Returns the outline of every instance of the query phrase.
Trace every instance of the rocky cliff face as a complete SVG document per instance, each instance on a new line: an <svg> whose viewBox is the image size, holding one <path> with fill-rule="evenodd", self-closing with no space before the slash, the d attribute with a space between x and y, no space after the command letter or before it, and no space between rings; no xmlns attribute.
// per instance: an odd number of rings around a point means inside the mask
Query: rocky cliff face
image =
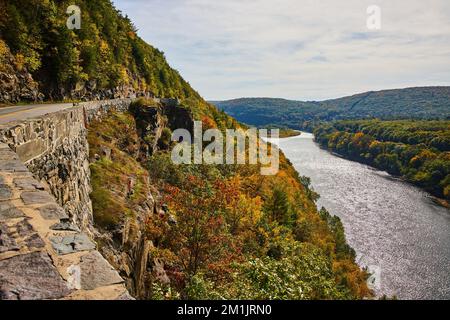
<svg viewBox="0 0 450 320"><path fill-rule="evenodd" d="M135 98L142 97L151 98L154 96L149 92L137 89L133 86L129 84L116 86L108 89L100 88L95 80L79 81L71 90L60 88L58 93L53 92L47 94L50 98L61 100L95 101L109 99L117 99L131 97ZM137 88L140 87L140 80L131 74L126 75L137 84Z"/></svg>
<svg viewBox="0 0 450 320"><path fill-rule="evenodd" d="M22 101L38 101L43 99L43 95L39 90L38 83L34 81L31 75L26 68L22 66L22 63L15 58L11 53L9 49L4 42L0 40L0 103L16 103Z"/></svg>
<svg viewBox="0 0 450 320"><path fill-rule="evenodd" d="M148 222L152 219L161 219L167 223L177 223L167 211L166 206L161 202L158 190L154 188L148 174L147 161L154 152L169 147L164 139L164 133L178 128L169 125L179 122L185 124L188 130L192 130L193 122L192 114L182 107L174 100L142 100L132 104L129 113L112 113L100 120L91 122L89 129L89 140L93 190L92 197L94 208L94 223L98 231L96 238L101 252L125 280L129 291L134 296L142 299L151 298L152 284L157 278L160 283L168 283L169 279L164 270L164 265L153 256L154 244L147 233Z"/></svg>
<svg viewBox="0 0 450 320"><path fill-rule="evenodd" d="M142 97L151 98L152 94L146 91L140 90L131 85L121 85L107 89L98 88L97 82L92 80L79 82L70 89L60 88L57 90L52 90L48 88L40 88L39 83L33 79L32 74L28 71L20 57L14 56L4 41L0 38L0 103L7 104L13 104L27 102L40 102L46 100L51 100L64 101L68 100L85 101L97 101L111 99L131 98ZM135 79L135 83L139 83L140 79ZM131 74L128 77L133 78Z"/></svg>

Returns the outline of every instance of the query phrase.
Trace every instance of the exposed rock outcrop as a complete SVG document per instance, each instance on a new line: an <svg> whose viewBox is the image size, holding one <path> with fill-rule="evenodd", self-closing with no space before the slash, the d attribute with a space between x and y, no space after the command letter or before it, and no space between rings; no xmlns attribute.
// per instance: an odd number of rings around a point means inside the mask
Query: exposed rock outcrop
<svg viewBox="0 0 450 320"><path fill-rule="evenodd" d="M56 91L51 88L40 88L38 82L34 80L33 76L24 65L24 62L14 56L4 41L0 39L0 103L7 104L12 104L24 102L38 102L46 100L67 101L65 100L92 101L98 101L112 99L134 98L141 97L152 98L153 96L150 92L137 89L131 85L122 85L107 89L99 88L96 81L92 80L78 83L71 88L60 88ZM139 79L133 80L139 84ZM128 76L133 79L133 74Z"/></svg>
<svg viewBox="0 0 450 320"><path fill-rule="evenodd" d="M130 110L134 117L136 122L136 129L141 141L138 160L143 161L153 154L158 148L158 141L161 136L163 128L165 128L167 124L167 118L162 115L161 105L153 100L152 99L153 105L147 104L143 105L139 103L133 104L131 105Z"/></svg>
<svg viewBox="0 0 450 320"><path fill-rule="evenodd" d="M98 101L112 99L134 98L141 97L151 98L153 96L150 92L137 89L131 85L122 85L107 89L98 87L97 82L93 80L78 83L71 88L60 88L57 90L45 87L40 89L39 83L34 80L33 76L24 65L24 62L14 56L4 41L0 38L0 103L7 104L12 104L24 102L38 102L46 100L67 101L65 100L92 101ZM138 83L138 87L140 87L139 83L140 79L134 79L134 82ZM128 76L133 79L133 74Z"/></svg>
<svg viewBox="0 0 450 320"><path fill-rule="evenodd" d="M140 140L140 151L138 161L144 161L157 150L166 147L160 140L164 129L169 129L173 131L177 129L187 129L192 135L194 124L193 115L191 110L182 106L177 99L141 99L130 105L130 111L134 116L136 123L136 129Z"/></svg>
<svg viewBox="0 0 450 320"><path fill-rule="evenodd" d="M192 136L194 125L194 117L192 113L191 109L185 107L179 104L176 99L163 99L162 102L164 106L162 110L163 114L167 117L167 122L168 120L167 126L173 131L177 129L185 129L189 131Z"/></svg>
<svg viewBox="0 0 450 320"><path fill-rule="evenodd" d="M25 67L21 66L22 63L15 58L11 53L9 49L4 42L0 38L0 103L16 103L22 101L28 101L30 102L42 100L44 96L39 90L38 83L34 81L32 76Z"/></svg>
<svg viewBox="0 0 450 320"><path fill-rule="evenodd" d="M111 115L103 121L95 121L91 123L89 139L91 150L92 170L94 178L99 180L94 181L95 187L93 198L95 202L107 201L106 208L102 205L94 214L94 220L97 224L97 239L101 253L120 273L125 280L129 291L134 296L141 299L151 298L152 290L152 282L157 281L167 284L169 279L164 269L164 264L153 256L154 243L149 237L147 229L148 223L151 219L160 219L169 223L169 216L166 212L165 206L161 203L159 193L151 184L145 166L149 156L161 148L160 140L162 132L167 129L168 123L176 123L174 119L167 117L166 112L168 108L174 109L169 116L178 117L176 110L182 109L176 100L169 100L176 103L168 105L167 100L148 100L133 104L128 115ZM190 113L186 111L184 120L189 131L194 119ZM114 207L120 207L114 213L107 209L108 202L114 202ZM101 135L93 134L102 131Z"/></svg>

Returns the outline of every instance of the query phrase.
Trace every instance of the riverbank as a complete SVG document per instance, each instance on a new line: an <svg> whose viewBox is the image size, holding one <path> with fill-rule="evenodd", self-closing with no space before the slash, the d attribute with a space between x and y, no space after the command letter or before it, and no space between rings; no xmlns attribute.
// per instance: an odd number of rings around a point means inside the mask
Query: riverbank
<svg viewBox="0 0 450 320"><path fill-rule="evenodd" d="M432 196L431 195L432 200L437 204L448 209L450 209L450 204L447 200L439 198Z"/></svg>
<svg viewBox="0 0 450 320"><path fill-rule="evenodd" d="M392 174L386 171L384 171L374 166L364 162L353 159L352 158L339 153L331 149L324 146L319 143L314 139L314 141L318 146L320 149L325 151L339 158L354 162L361 164L366 165L370 168L377 171L382 171L391 176L391 177L403 182L411 185L415 187L420 188L420 187L409 181L403 177L401 176ZM450 202L447 200L428 193L427 196L429 198L436 204L447 209L450 209Z"/></svg>
<svg viewBox="0 0 450 320"><path fill-rule="evenodd" d="M418 188L424 191L424 193L428 191L424 189L405 178L404 176L398 175L388 172L368 163L362 161L358 161L358 159L355 159L346 155L338 153L337 152L323 146L318 143L319 144L320 148L340 158L366 165L374 170L383 171L395 178L405 183L409 184ZM439 197L435 195L431 194L428 193L427 195L434 203L447 209L450 209L450 204L448 200Z"/></svg>
<svg viewBox="0 0 450 320"><path fill-rule="evenodd" d="M400 120L396 121L361 120L359 121L343 121L319 125L314 131L315 139L320 145L341 155L348 159L369 165L380 170L385 171L394 176L398 176L424 190L439 199L441 204L445 204L450 198L450 139L449 135L450 121L443 120L423 121Z"/></svg>
<svg viewBox="0 0 450 320"><path fill-rule="evenodd" d="M447 267L450 263L450 248L448 244L448 234L450 234L450 216L447 209L439 205L417 187L372 167L334 155L314 142L312 134L303 133L299 136L280 140L278 145L299 173L311 178L312 188L321 195L317 203L319 208L323 206L333 215L339 216L344 226L346 237L350 246L356 250L357 260L361 267L370 267L375 276L374 287L378 297L385 295L390 297L395 296L401 299L450 299L450 278Z"/></svg>
<svg viewBox="0 0 450 320"><path fill-rule="evenodd" d="M286 138L293 137L301 135L301 131L290 129L280 129L279 136L281 138Z"/></svg>

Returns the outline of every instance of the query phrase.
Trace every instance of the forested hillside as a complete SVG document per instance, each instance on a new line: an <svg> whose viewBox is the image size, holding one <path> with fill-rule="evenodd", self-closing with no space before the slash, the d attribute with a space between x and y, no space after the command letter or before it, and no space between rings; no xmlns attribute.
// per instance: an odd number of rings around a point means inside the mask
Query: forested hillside
<svg viewBox="0 0 450 320"><path fill-rule="evenodd" d="M137 30L130 20L115 9L109 0L82 0L75 2L81 8L81 20L82 26L80 30L69 30L65 24L69 16L65 11L74 1L34 0L22 0L10 1L0 0L0 71L6 75L1 77L2 91L19 90L20 81L8 83L9 79L24 71L30 74L37 84L43 100L83 99L87 100L125 96L133 93L140 94L148 93L158 97L176 97L182 100L190 100L189 105L198 109L206 109L210 108L195 90L182 78L178 72L170 67L161 51L149 45L137 36ZM16 102L33 99L29 95L23 96L18 93L16 98L9 101L6 97L3 102Z"/></svg>
<svg viewBox="0 0 450 320"><path fill-rule="evenodd" d="M362 120L360 121L342 121L330 124L322 124L314 130L317 142L323 146L352 159L366 163L395 175L399 175L439 197L450 199L450 121L396 121Z"/></svg>
<svg viewBox="0 0 450 320"><path fill-rule="evenodd" d="M212 102L220 109L242 122L252 125L260 126L277 125L281 127L289 127L295 129L312 129L312 124L324 121L351 119L364 119L377 118L386 120L391 119L450 119L450 87L419 87L395 90L387 90L375 92L368 92L347 97L317 102L308 102L269 98L247 98L225 101L216 101Z"/></svg>
<svg viewBox="0 0 450 320"><path fill-rule="evenodd" d="M324 209L318 211L315 202L319 196L311 189L309 178L300 176L285 157L281 155L279 173L273 176L261 176L259 165L173 165L170 156L170 142L160 137L158 150L147 159L138 161L136 155L141 150L134 115L114 113L106 120L93 123L89 135L90 151L93 158L105 149L112 150L92 163L94 218L100 231L113 234L114 248L135 246L133 239L137 237L137 229L144 229L142 236L153 244L149 252L149 259L156 261L158 268L141 277L145 286L138 298L149 299L356 299L371 296L366 284L367 275L355 263L355 252L346 242L343 226L339 218L332 216ZM132 223L131 231L122 234L123 226L138 218L142 208L159 198L165 208L152 215L136 226ZM119 259L111 262L119 268L123 265ZM205 131L212 121L203 119ZM127 182L131 179L135 182L129 191ZM102 252L107 252L105 242L101 241ZM148 108L144 103L139 107Z"/></svg>

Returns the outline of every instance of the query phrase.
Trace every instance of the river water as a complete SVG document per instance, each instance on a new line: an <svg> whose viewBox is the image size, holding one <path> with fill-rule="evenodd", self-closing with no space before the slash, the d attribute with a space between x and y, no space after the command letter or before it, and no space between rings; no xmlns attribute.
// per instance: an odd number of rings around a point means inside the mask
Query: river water
<svg viewBox="0 0 450 320"><path fill-rule="evenodd" d="M450 211L435 204L426 193L411 185L365 165L341 158L321 148L314 142L312 134L302 132L302 136L280 139L279 146L300 173L311 178L313 187L321 196L318 202L319 209L322 205L332 214L339 216L344 224L348 243L357 251L357 260L360 265L369 267L374 275L372 281L378 295L385 294L389 296L395 295L400 299L450 299Z"/></svg>

